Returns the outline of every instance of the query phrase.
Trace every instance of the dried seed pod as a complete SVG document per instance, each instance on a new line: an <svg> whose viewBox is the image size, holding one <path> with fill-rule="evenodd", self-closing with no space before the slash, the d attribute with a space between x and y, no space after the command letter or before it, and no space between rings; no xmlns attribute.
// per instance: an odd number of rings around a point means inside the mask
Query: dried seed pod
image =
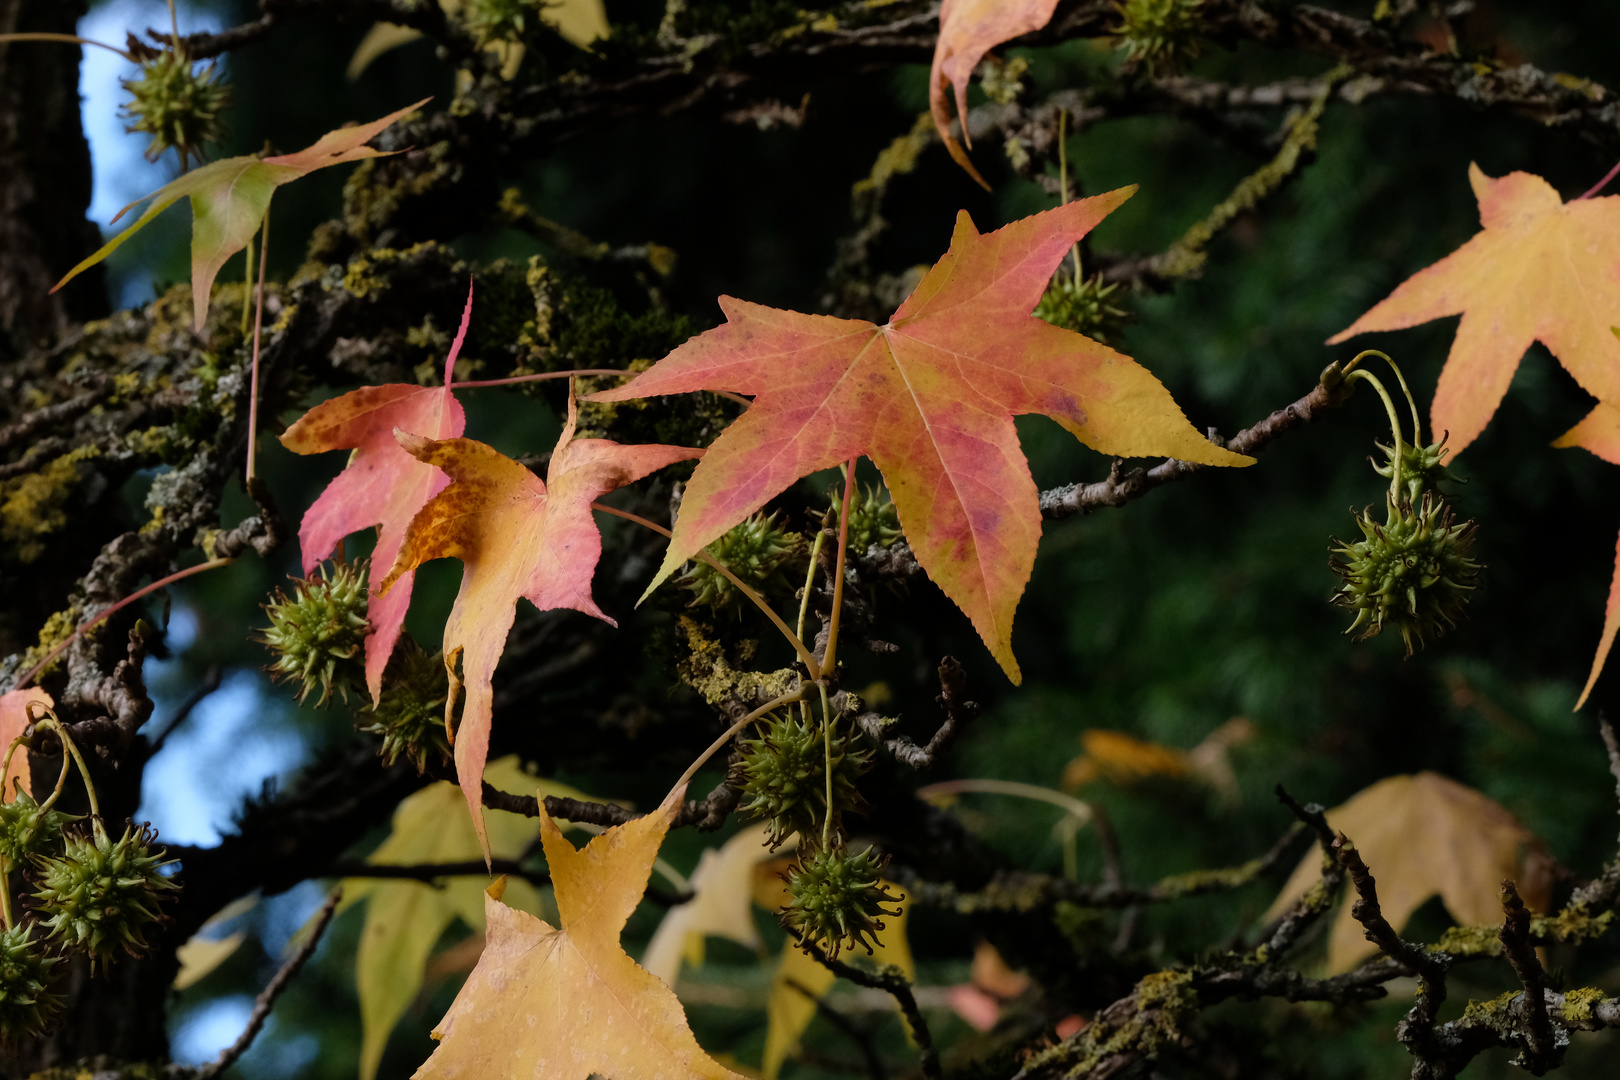
<svg viewBox="0 0 1620 1080"><path fill-rule="evenodd" d="M141 63L138 76L121 83L132 96L123 109L131 132L143 132L152 138L144 156L154 161L171 146L176 149L184 169L189 158L201 163L204 144L221 142L225 134L221 116L232 96L214 62L199 68L182 52L171 49Z"/></svg>
<svg viewBox="0 0 1620 1080"><path fill-rule="evenodd" d="M741 742L741 757L734 765L730 781L742 791L739 813L769 822L770 842L773 849L797 832L807 844L819 840L822 820L826 813L826 769L827 751L820 726L790 715L768 719L758 737ZM857 811L865 805L857 786L858 778L872 766L872 754L854 745L852 735L835 727L830 736L834 805L840 812Z"/></svg>
<svg viewBox="0 0 1620 1080"><path fill-rule="evenodd" d="M1118 284L1104 284L1100 275L1090 278L1079 278L1061 273L1048 286L1032 314L1053 325L1080 333L1106 345L1111 336L1117 336L1129 319L1128 313L1110 303L1110 299L1119 288Z"/></svg>
<svg viewBox="0 0 1620 1080"><path fill-rule="evenodd" d="M291 597L278 589L270 603L263 606L271 625L258 631L257 640L268 647L275 658L269 669L274 679L300 682L301 688L298 699L301 704L318 685L321 691L317 704L325 706L335 688L346 702L348 689L363 685L363 672L357 658L371 628L367 618L367 595L365 563L339 565L329 572L323 565L318 577L294 580Z"/></svg>
<svg viewBox="0 0 1620 1080"><path fill-rule="evenodd" d="M74 827L64 831L61 855L35 855L33 862L34 905L46 936L68 950L83 950L94 962L110 963L119 947L134 957L149 949L143 932L150 924L165 920L160 908L164 898L178 891L179 885L161 871L175 862L164 858L164 850L152 850L157 835L147 826L129 822L119 839L113 841L100 818L91 818L89 831Z"/></svg>
<svg viewBox="0 0 1620 1080"><path fill-rule="evenodd" d="M11 1048L24 1039L41 1035L53 1025L63 1006L63 1000L50 991L52 970L62 958L49 954L43 943L33 940L34 922L22 921L8 929L0 930L0 1044Z"/></svg>
<svg viewBox="0 0 1620 1080"><path fill-rule="evenodd" d="M64 826L79 819L54 809L42 810L28 792L19 790L13 800L0 805L0 853L12 867L24 865L30 856L59 841Z"/></svg>
<svg viewBox="0 0 1620 1080"><path fill-rule="evenodd" d="M756 513L730 530L708 547L709 554L746 584L760 592L791 593L793 586L784 573L784 568L804 553L805 543L803 536L777 527L777 515ZM677 580L677 584L693 593L689 607L707 606L717 611L729 610L740 614L747 601L729 580L708 563L694 562L691 569Z"/></svg>
<svg viewBox="0 0 1620 1080"><path fill-rule="evenodd" d="M1115 32L1119 49L1127 53L1126 63L1140 64L1151 75L1169 74L1202 54L1206 44L1199 34L1201 0L1122 0L1114 5L1123 22Z"/></svg>
<svg viewBox="0 0 1620 1080"><path fill-rule="evenodd" d="M1361 640L1379 633L1389 624L1399 630L1409 656L1429 635L1440 636L1458 623L1470 594L1481 583L1481 565L1469 558L1478 526L1471 520L1458 525L1446 500L1426 491L1415 509L1411 503L1394 504L1386 500L1387 520L1380 526L1365 512L1355 518L1364 538L1352 543L1337 541L1329 564L1344 581L1333 599L1335 604L1357 612L1346 634L1361 629Z"/></svg>
<svg viewBox="0 0 1620 1080"><path fill-rule="evenodd" d="M871 848L857 854L844 849L821 848L805 856L786 875L791 900L781 913L782 923L799 936L802 944L812 943L835 959L844 947L862 947L872 954L874 934L884 928L883 916L896 917L901 913L882 906L902 899L886 888L880 875L887 860L875 856Z"/></svg>
<svg viewBox="0 0 1620 1080"><path fill-rule="evenodd" d="M390 766L403 754L423 773L430 762L450 760L450 749L445 728L444 707L448 692L448 680L441 653L429 655L411 638L407 637L399 644L385 671L380 700L370 708L371 719L359 730L382 736L382 744L379 753Z"/></svg>

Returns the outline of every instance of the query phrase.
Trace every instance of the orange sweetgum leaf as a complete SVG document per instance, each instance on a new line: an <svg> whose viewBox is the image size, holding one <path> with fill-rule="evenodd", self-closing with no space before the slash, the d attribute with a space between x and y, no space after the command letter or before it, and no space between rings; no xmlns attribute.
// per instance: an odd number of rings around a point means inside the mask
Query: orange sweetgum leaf
<svg viewBox="0 0 1620 1080"><path fill-rule="evenodd" d="M540 806L541 839L554 884L560 927L501 904L498 882L486 898L486 944L478 963L433 1034L441 1043L413 1078L419 1080L464 1076L495 1080L585 1080L592 1073L618 1080L744 1080L709 1057L695 1040L679 1001L667 985L632 961L619 942L620 934L647 887L654 859L685 791L677 788L655 812L607 830L577 851Z"/></svg>
<svg viewBox="0 0 1620 1080"><path fill-rule="evenodd" d="M601 554L601 539L589 505L594 499L672 463L700 456L701 450L656 444L629 446L598 439L574 439L578 410L571 396L568 416L544 481L517 462L478 441L462 438L435 440L396 429L398 444L420 461L443 470L452 482L424 505L409 524L399 555L378 588L384 592L423 561L454 556L465 563L461 586L444 630L443 655L452 688L446 702L446 725L451 727L456 698L464 684L466 693L460 729L451 731L458 777L487 861L489 852L482 816L481 787L492 716L492 677L514 619L516 601L523 596L539 609L570 608L617 625L592 599L591 582Z"/></svg>
<svg viewBox="0 0 1620 1080"><path fill-rule="evenodd" d="M1551 861L1539 839L1502 806L1476 790L1432 772L1388 777L1361 791L1343 805L1326 813L1330 825L1352 839L1376 881L1379 901L1386 918L1398 932L1416 910L1432 896L1439 895L1447 910L1460 925L1498 925L1502 918L1498 889L1503 879L1516 879L1521 895L1532 910L1545 911L1551 898ZM1346 971L1376 952L1345 902L1336 915L1329 942L1328 967L1333 974ZM1280 915L1320 879L1321 852L1314 848L1303 859L1267 913L1266 922Z"/></svg>
<svg viewBox="0 0 1620 1080"><path fill-rule="evenodd" d="M1333 345L1362 332L1405 328L1446 316L1463 315L1431 408L1431 430L1437 435L1449 434L1450 451L1457 454L1478 437L1502 401L1519 362L1533 340L1545 345L1585 390L1600 400L1620 403L1620 344L1610 332L1620 313L1620 196L1575 199L1566 204L1541 177L1518 171L1494 180L1471 164L1469 179L1478 200L1483 230L1450 256L1415 274L1328 343Z"/></svg>
<svg viewBox="0 0 1620 1080"><path fill-rule="evenodd" d="M1611 463L1620 464L1620 409L1600 401L1584 419L1552 443L1554 447L1580 447ZM1603 669L1620 627L1620 542L1617 542L1615 566L1606 605L1604 623L1598 647L1585 685L1575 706L1576 711L1584 705Z"/></svg>
<svg viewBox="0 0 1620 1080"><path fill-rule="evenodd" d="M288 427L279 440L294 453L311 454L340 449L354 450L350 462L303 515L299 534L304 576L309 577L349 533L375 526L380 527L370 566L368 616L372 629L365 642L366 685L374 701L379 700L383 673L397 643L410 602L414 573L401 574L397 587L383 594L380 585L400 551L410 520L450 482L442 472L408 454L393 436L397 428L439 439L460 437L465 427L464 411L451 390L454 367L470 321L473 294L470 288L461 324L447 357L443 387L390 384L362 388L317 405Z"/></svg>
<svg viewBox="0 0 1620 1080"><path fill-rule="evenodd" d="M364 144L429 99L424 99L373 122L330 131L304 150L291 154L261 158L250 155L219 160L187 172L155 192L125 206L111 221L115 222L134 207L151 199L151 205L138 219L73 268L51 289L53 293L86 269L102 261L180 198L189 197L193 208L192 279L195 328L201 331L208 311L212 284L226 260L243 249L260 227L276 188L321 168L383 155Z"/></svg>
<svg viewBox="0 0 1620 1080"><path fill-rule="evenodd" d="M1032 568L1041 529L1038 493L1012 423L1014 414L1044 413L1094 449L1119 456L1164 455L1212 465L1250 464L1253 460L1217 447L1192 427L1161 383L1133 360L1079 334L1050 325L1030 313L1073 243L1134 192L1134 187L1067 204L981 235L963 211L950 248L886 325L783 311L722 296L727 323L697 336L624 386L591 396L605 402L708 389L755 395L753 405L716 439L687 487L670 548L649 591L698 552L803 476L865 454L883 473L906 536L922 568L966 614L1014 683L1021 677L1009 643L1013 615Z"/></svg>
<svg viewBox="0 0 1620 1080"><path fill-rule="evenodd" d="M944 0L940 10L940 29L930 75L929 90L930 109L938 131L951 157L988 191L990 186L971 163L962 145L951 135L947 88L953 88L957 114L961 118L963 138L971 148L967 122L967 90L971 76L986 53L1002 43L1045 26L1051 19L1058 0Z"/></svg>
<svg viewBox="0 0 1620 1080"><path fill-rule="evenodd" d="M4 755L14 741L25 732L30 723L27 713L27 705L37 700L47 706L55 706L52 697L42 689L30 687L11 690L0 696L0 758ZM11 801L19 789L32 795L27 750L20 746L12 757L4 777L0 779L0 802Z"/></svg>

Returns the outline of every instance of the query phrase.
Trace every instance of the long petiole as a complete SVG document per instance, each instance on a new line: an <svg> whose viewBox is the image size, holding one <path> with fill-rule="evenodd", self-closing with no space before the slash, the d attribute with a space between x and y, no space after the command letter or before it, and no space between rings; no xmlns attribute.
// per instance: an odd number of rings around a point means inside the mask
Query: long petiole
<svg viewBox="0 0 1620 1080"><path fill-rule="evenodd" d="M245 260L244 265L244 294L240 330L245 339L249 329L253 295L253 261L254 249L253 238L250 233L244 249Z"/></svg>
<svg viewBox="0 0 1620 1080"><path fill-rule="evenodd" d="M1391 480L1391 510L1399 504L1402 488L1402 463L1404 456L1404 443L1398 413L1391 397L1381 381L1375 376L1363 369L1355 369L1345 376L1345 383L1358 379L1368 382L1376 391L1383 402L1391 424L1394 443L1394 453Z"/></svg>
<svg viewBox="0 0 1620 1080"><path fill-rule="evenodd" d="M831 826L834 815L833 794L833 767L830 740L833 720L825 681L816 683L820 692L823 722L825 798L825 808L822 835L822 849L830 848Z"/></svg>
<svg viewBox="0 0 1620 1080"><path fill-rule="evenodd" d="M499 387L524 383L580 376L608 376L629 377L640 373L616 369L582 369L578 370L540 373L487 380L472 380L453 383L451 389Z"/></svg>
<svg viewBox="0 0 1620 1080"><path fill-rule="evenodd" d="M803 693L802 687L774 699L743 717L731 726L702 753L685 771L672 787L671 792L684 788L703 765L735 736L750 724L777 708L801 700Z"/></svg>
<svg viewBox="0 0 1620 1080"><path fill-rule="evenodd" d="M82 634L127 605L155 591L181 579L203 571L228 565L235 560L231 557L221 557L176 572L146 586L118 601L93 617L78 625L70 635L55 647L15 684L15 690L29 686L35 678Z"/></svg>
<svg viewBox="0 0 1620 1080"><path fill-rule="evenodd" d="M695 557L718 571L761 610L792 646L806 667L812 681L820 679L822 668L800 637L793 632L781 618L757 592L743 582L728 568L704 551L699 551ZM591 507L596 510L631 521L654 531L667 538L672 538L672 533L666 528L638 515L593 501Z"/></svg>
<svg viewBox="0 0 1620 1080"><path fill-rule="evenodd" d="M839 634L846 563L848 529L851 495L855 480L858 457L848 461L840 518L840 527L833 592L832 608L826 651L821 669L828 672L836 672L836 654Z"/></svg>
<svg viewBox="0 0 1620 1080"><path fill-rule="evenodd" d="M138 63L135 57L126 51L101 42L71 34L35 32L0 34L0 43L36 41L69 43L95 46L115 53L131 63Z"/></svg>
<svg viewBox="0 0 1620 1080"><path fill-rule="evenodd" d="M797 635L802 642L804 637L810 599L820 554L824 545L826 523L824 519L812 545L806 579L797 622ZM804 722L808 725L810 718L809 704L801 702L800 707Z"/></svg>
<svg viewBox="0 0 1620 1080"><path fill-rule="evenodd" d="M3 916L5 929L9 931L14 927L9 882L9 876L11 868L9 859L4 856L0 856L0 916Z"/></svg>
<svg viewBox="0 0 1620 1080"><path fill-rule="evenodd" d="M255 455L257 430L259 365L268 245L269 211L267 206L264 218L260 244L260 257L253 336L252 367L250 393L249 426L245 484L250 484L255 475Z"/></svg>

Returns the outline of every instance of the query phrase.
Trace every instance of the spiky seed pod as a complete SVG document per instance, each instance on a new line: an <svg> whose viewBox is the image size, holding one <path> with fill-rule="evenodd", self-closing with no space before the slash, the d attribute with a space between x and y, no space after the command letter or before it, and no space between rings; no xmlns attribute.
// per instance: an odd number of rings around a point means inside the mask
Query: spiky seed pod
<svg viewBox="0 0 1620 1080"><path fill-rule="evenodd" d="M863 553L875 544L881 547L888 547L904 539L897 512L886 489L881 485L868 488L863 485L858 492L858 498L852 498L848 536L849 551ZM841 505L841 497L835 497L832 502L833 528L837 529L837 518Z"/></svg>
<svg viewBox="0 0 1620 1080"><path fill-rule="evenodd" d="M1106 344L1111 336L1117 336L1129 319L1127 312L1109 303L1109 299L1118 289L1118 284L1104 284L1100 275L1090 278L1062 274L1052 281L1034 310L1034 315L1056 326L1074 331Z"/></svg>
<svg viewBox="0 0 1620 1080"><path fill-rule="evenodd" d="M62 1008L63 1000L50 991L51 972L62 958L49 954L44 945L33 941L34 923L25 921L0 931L0 1046L13 1047L24 1039L41 1035L53 1025Z"/></svg>
<svg viewBox="0 0 1620 1080"><path fill-rule="evenodd" d="M214 62L202 67L193 64L183 52L170 49L140 64L139 75L121 83L132 96L124 107L124 118L132 121L126 130L148 134L151 140L144 156L155 162L168 147L177 149L183 169L189 158L201 163L204 144L221 142L225 134L221 116L232 96Z"/></svg>
<svg viewBox="0 0 1620 1080"><path fill-rule="evenodd" d="M1142 66L1151 75L1168 74L1202 54L1205 44L1198 32L1201 28L1200 9L1202 0L1121 0L1114 5L1122 20L1120 27L1115 31L1119 49L1127 53L1126 63Z"/></svg>
<svg viewBox="0 0 1620 1080"><path fill-rule="evenodd" d="M1439 441L1424 447L1403 441L1400 466L1405 488L1403 495L1407 502L1416 504L1425 490L1439 490L1437 484L1463 482L1443 465L1446 438ZM1391 479L1394 473L1396 453L1393 446L1375 442L1376 447L1385 455L1385 462L1381 465L1374 463L1374 469L1382 478Z"/></svg>
<svg viewBox="0 0 1620 1080"><path fill-rule="evenodd" d="M146 926L164 920L160 902L180 889L177 883L160 872L175 861L165 861L163 849L151 850L157 836L148 825L129 822L120 838L113 841L100 818L92 818L88 832L81 828L65 829L61 856L36 856L33 860L34 905L47 936L68 950L83 950L94 962L110 963L119 947L136 957L148 949L144 933Z"/></svg>
<svg viewBox="0 0 1620 1080"><path fill-rule="evenodd" d="M1457 524L1447 502L1426 492L1415 509L1409 502L1394 507L1386 499L1387 521L1380 526L1365 512L1355 518L1364 538L1352 543L1335 541L1330 564L1344 581L1333 599L1336 604L1357 612L1346 634L1361 629L1361 640L1379 633L1390 623L1399 630L1409 656L1431 635L1440 636L1459 622L1468 598L1481 581L1481 565L1468 557L1478 528L1472 520Z"/></svg>
<svg viewBox="0 0 1620 1080"><path fill-rule="evenodd" d="M9 866L16 867L24 865L30 856L58 842L64 826L79 819L54 809L42 810L28 792L19 790L15 799L0 805L0 855L6 859Z"/></svg>
<svg viewBox="0 0 1620 1080"><path fill-rule="evenodd" d="M871 847L857 854L844 849L821 848L805 856L785 874L791 899L780 915L783 924L798 935L802 945L812 943L835 959L843 948L863 947L871 955L874 942L869 939L885 927L882 917L897 917L901 912L884 908L883 904L897 902L902 898L888 891L880 875L887 860L874 856Z"/></svg>
<svg viewBox="0 0 1620 1080"><path fill-rule="evenodd" d="M822 821L826 813L826 753L821 727L792 715L768 719L758 737L741 742L739 759L734 763L730 782L741 791L740 813L767 821L772 850L797 832L806 844L819 841ZM872 753L855 745L851 733L834 728L830 734L834 806L841 811L857 812L866 805L858 790L858 778L872 766Z"/></svg>
<svg viewBox="0 0 1620 1080"><path fill-rule="evenodd" d="M301 688L298 699L301 704L318 685L322 691L317 704L324 706L336 688L346 703L348 690L363 684L363 671L357 658L368 633L366 563L339 565L329 572L323 565L318 578L294 579L290 598L279 589L269 604L263 605L271 625L258 631L257 640L268 647L275 658L269 669L274 679L300 682Z"/></svg>
<svg viewBox="0 0 1620 1080"><path fill-rule="evenodd" d="M468 0L462 11L462 17L468 29L481 45L494 41L511 41L521 36L531 20L538 16L538 5L528 0Z"/></svg>
<svg viewBox="0 0 1620 1080"><path fill-rule="evenodd" d="M441 654L428 655L413 639L406 637L395 651L384 674L381 698L370 710L371 720L359 730L382 736L379 753L390 766L403 754L423 773L430 762L447 761L450 755L444 720L444 707L448 692L448 681Z"/></svg>
<svg viewBox="0 0 1620 1080"><path fill-rule="evenodd" d="M778 528L776 513L753 515L733 528L708 547L708 553L746 584L760 592L791 593L793 586L784 572L786 566L802 555L805 549L804 536ZM694 595L687 607L707 606L718 612L729 610L739 614L747 601L725 576L707 563L697 562L676 582Z"/></svg>

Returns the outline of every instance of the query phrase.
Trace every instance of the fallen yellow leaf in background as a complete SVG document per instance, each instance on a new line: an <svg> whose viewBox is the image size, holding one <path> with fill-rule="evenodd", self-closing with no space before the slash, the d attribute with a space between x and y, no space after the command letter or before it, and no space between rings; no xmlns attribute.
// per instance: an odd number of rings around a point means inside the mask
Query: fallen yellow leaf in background
<svg viewBox="0 0 1620 1080"><path fill-rule="evenodd" d="M433 1034L442 1042L415 1075L418 1080L464 1076L487 1080L584 1080L594 1073L616 1080L743 1080L710 1058L696 1042L674 991L627 956L618 938L645 891L659 847L681 803L684 787L672 791L659 810L603 832L576 851L541 806L540 833L555 889L560 928L504 905L498 897L500 882L486 893L486 946L477 966Z"/></svg>
<svg viewBox="0 0 1620 1080"><path fill-rule="evenodd" d="M1502 806L1477 791L1438 774L1429 772L1389 777L1361 791L1342 806L1326 812L1330 826L1351 838L1375 878L1382 913L1398 932L1425 901L1438 894L1451 916L1461 925L1490 925L1502 921L1498 884L1505 879L1516 879L1523 900L1534 911L1545 911L1550 899L1552 862L1541 841ZM1338 912L1329 940L1328 967L1331 973L1345 972L1376 952L1345 903ZM1300 863L1267 913L1266 921L1277 918L1320 878L1321 853L1313 848Z"/></svg>
<svg viewBox="0 0 1620 1080"><path fill-rule="evenodd" d="M607 36L610 29L602 0L558 0L541 8L541 20L553 26L564 39L583 49L599 38ZM347 68L348 79L357 79L376 58L386 52L422 37L421 31L392 23L375 23L356 48ZM493 41L484 46L501 60L503 78L510 79L516 74L524 53L524 46L519 42ZM453 18L464 5L463 0L440 0L441 8Z"/></svg>
<svg viewBox="0 0 1620 1080"><path fill-rule="evenodd" d="M751 909L756 865L773 857L767 841L769 830L764 824L748 827L717 849L705 849L691 878L692 899L671 909L660 923L643 955L642 966L674 988L684 959L694 967L704 964L705 935L724 937L756 951L763 948Z"/></svg>

